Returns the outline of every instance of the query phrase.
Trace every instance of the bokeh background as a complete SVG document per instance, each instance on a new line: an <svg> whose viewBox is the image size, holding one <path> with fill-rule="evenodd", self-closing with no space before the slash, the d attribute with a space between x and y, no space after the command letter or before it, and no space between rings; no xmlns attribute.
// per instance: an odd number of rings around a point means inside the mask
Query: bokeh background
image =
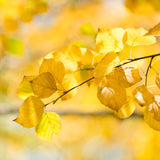
<svg viewBox="0 0 160 160"><path fill-rule="evenodd" d="M63 102L58 103L53 106L49 106L48 110L53 110L61 114L62 122L62 129L59 135L53 137L52 141L43 141L38 138L33 129L28 129L24 128L12 121L17 115L20 107L23 101L16 94L18 86L24 75L32 75L38 72L39 59L43 58L46 54L52 51L63 47L70 44L75 44L82 47L95 48L95 38L98 28L131 27L143 27L147 30L160 22L160 0L13 0L0 0L0 159L5 160L99 160L160 160L160 133L150 128L143 120L143 109L139 108L133 116L125 120L120 120L113 116L112 113L97 100L95 86L91 86L88 90L86 86L81 87L78 94L73 99ZM146 54L155 53L160 51L159 42L152 47L137 48L136 56L140 52Z"/></svg>

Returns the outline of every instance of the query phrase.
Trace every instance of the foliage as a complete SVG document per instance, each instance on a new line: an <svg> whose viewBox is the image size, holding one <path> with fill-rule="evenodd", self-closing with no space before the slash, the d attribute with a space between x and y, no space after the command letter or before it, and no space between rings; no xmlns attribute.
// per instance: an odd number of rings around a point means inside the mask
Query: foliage
<svg viewBox="0 0 160 160"><path fill-rule="evenodd" d="M132 58L132 49L137 46L156 44L156 39L154 36L159 32L160 28L156 26L149 31L149 32L143 28L130 28L124 29L120 28L106 29L99 29L96 38L96 49L92 50L88 48L81 48L75 45L70 45L59 50L49 53L42 61L39 68L39 75L26 77L25 76L18 89L18 95L21 97L28 97L21 106L19 114L15 121L27 128L34 127L36 128L36 132L42 139L51 139L53 134L58 134L60 127L60 117L55 113L46 112L45 109L49 104L55 104L59 99L66 100L71 98L76 95L78 87L86 83L88 87L92 84L97 84L97 95L100 102L114 111L114 115L122 119L127 118L133 114L135 109L138 105L147 107L144 116L146 122L154 129L159 130L160 113L159 109L160 105L160 98L151 91L147 85L147 81L149 70L152 66L153 59L158 56L160 56L160 54L154 54L147 56L136 58ZM151 58L143 74L141 73L139 69L142 65L132 66L132 62ZM125 53L130 58L127 60L123 57L124 51L126 47L129 47L129 52ZM160 88L160 75L158 71L155 83ZM46 103L46 98L50 98L52 96L56 98ZM85 75L81 73L85 71Z"/></svg>

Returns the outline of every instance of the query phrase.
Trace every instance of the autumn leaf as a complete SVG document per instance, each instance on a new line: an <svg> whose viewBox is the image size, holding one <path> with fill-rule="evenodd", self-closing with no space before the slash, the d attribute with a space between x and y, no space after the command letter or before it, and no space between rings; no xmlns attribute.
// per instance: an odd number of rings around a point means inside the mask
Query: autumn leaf
<svg viewBox="0 0 160 160"><path fill-rule="evenodd" d="M45 113L44 113L42 118L40 122L36 127L35 130L38 136L43 139L46 140L50 140L52 138L53 134L58 134L60 130L61 126L61 121L59 115L55 113L51 112L47 112Z"/></svg>
<svg viewBox="0 0 160 160"><path fill-rule="evenodd" d="M160 90L160 73L157 73L156 80L156 84L159 88Z"/></svg>
<svg viewBox="0 0 160 160"><path fill-rule="evenodd" d="M33 96L31 96L27 98L22 105L20 109L19 113L17 117L14 121L20 124L24 127L30 128L36 126L40 121L41 120L44 109L44 105L42 101L38 98Z"/></svg>
<svg viewBox="0 0 160 160"><path fill-rule="evenodd" d="M133 90L133 95L135 98L138 104L142 106L146 106L152 103L154 99L154 96L151 92L145 85L140 85L142 86L139 86Z"/></svg>
<svg viewBox="0 0 160 160"><path fill-rule="evenodd" d="M46 72L44 73L43 73L38 76L33 80L32 81L31 83L34 94L38 96L40 98L46 98L50 96L55 92L56 92L57 89L55 80L51 73L47 72Z"/></svg>
<svg viewBox="0 0 160 160"><path fill-rule="evenodd" d="M127 39L126 43L131 46L134 47L134 46L143 45L150 45L156 43L156 40L154 36L145 36L145 35L147 32L148 31L143 28L133 29L135 28L128 28L127 30L126 28L127 35Z"/></svg>
<svg viewBox="0 0 160 160"><path fill-rule="evenodd" d="M116 53L112 52L111 52L107 54L96 66L93 72L93 76L99 81L106 75L110 73L113 69L114 67L120 63L119 59Z"/></svg>
<svg viewBox="0 0 160 160"><path fill-rule="evenodd" d="M110 78L111 78L117 81L118 84L122 87L126 88L130 87L138 82L142 80L142 79L139 73L139 69L138 68L130 67L120 66L122 67L113 68L115 69L106 76Z"/></svg>
<svg viewBox="0 0 160 160"><path fill-rule="evenodd" d="M149 126L154 129L160 131L160 96L155 96L154 102L148 106L146 108L144 114L144 119Z"/></svg>
<svg viewBox="0 0 160 160"><path fill-rule="evenodd" d="M30 81L33 81L31 80L35 79L36 76L24 76L24 77L17 90L17 94L20 98L25 99L29 96L34 95Z"/></svg>
<svg viewBox="0 0 160 160"><path fill-rule="evenodd" d="M154 27L150 29L146 35L159 36L160 36L160 23L158 23L158 24L154 26Z"/></svg>
<svg viewBox="0 0 160 160"><path fill-rule="evenodd" d="M108 53L109 52L120 52L123 48L124 47L123 44L123 38L125 31L121 28L114 28L112 29L99 29L96 39L96 47L98 52L104 54Z"/></svg>
<svg viewBox="0 0 160 160"><path fill-rule="evenodd" d="M98 87L98 91L97 94L98 98L102 104L105 104L103 105L107 106L112 109L118 111L126 102L127 101L126 92L125 88L121 87L117 82L116 80L112 79L107 79L105 76L102 81L100 83Z"/></svg>
<svg viewBox="0 0 160 160"><path fill-rule="evenodd" d="M63 93L63 92L67 91L73 87L77 85L78 85L78 83L76 79L73 74L66 74L62 82L59 86L61 91L59 91L59 94L62 95ZM64 96L60 99L65 100L72 98L77 92L77 90L75 87L75 89L69 92Z"/></svg>
<svg viewBox="0 0 160 160"><path fill-rule="evenodd" d="M133 114L136 107L136 103L134 99L130 97L129 98L128 96L127 101L118 111L114 111L114 113L117 117L121 119L128 118L129 117Z"/></svg>
<svg viewBox="0 0 160 160"><path fill-rule="evenodd" d="M59 61L57 61L53 59L44 59L39 69L39 73L41 74L42 73L47 72L51 73L54 78L55 78L56 82L61 83L64 77L65 73L65 69L63 63Z"/></svg>

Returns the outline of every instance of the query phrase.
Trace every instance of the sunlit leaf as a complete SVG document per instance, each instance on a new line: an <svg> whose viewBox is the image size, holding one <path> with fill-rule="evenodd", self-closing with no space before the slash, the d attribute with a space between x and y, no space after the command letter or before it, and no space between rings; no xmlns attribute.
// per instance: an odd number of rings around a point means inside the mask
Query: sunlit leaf
<svg viewBox="0 0 160 160"><path fill-rule="evenodd" d="M127 98L126 96L126 92L125 88L121 87L114 79L107 79L105 76L102 81L100 83L98 87L98 91L97 94L98 98L102 104L103 104L114 110L118 111L126 102Z"/></svg>
<svg viewBox="0 0 160 160"><path fill-rule="evenodd" d="M160 131L160 96L155 96L155 99L153 103L146 107L144 114L144 119L149 126L154 129Z"/></svg>
<svg viewBox="0 0 160 160"><path fill-rule="evenodd" d="M52 139L53 134L58 134L61 128L61 122L60 118L58 114L51 112L53 113L49 112L45 112L47 113L44 113L42 118L40 122L36 127L35 129L38 136L43 139L45 140L49 140Z"/></svg>
<svg viewBox="0 0 160 160"><path fill-rule="evenodd" d="M112 28L114 29L110 29L104 30L106 29L100 29L98 32L96 39L96 43L97 51L101 53L105 54L109 52L118 52L122 50L123 48L123 41L122 41L125 31L121 28Z"/></svg>
<svg viewBox="0 0 160 160"><path fill-rule="evenodd" d="M62 49L54 52L52 54L54 59L58 61L60 61L64 64L65 68L65 71L69 73L76 71L78 67L77 61L72 57L69 55L69 49L70 48L66 47Z"/></svg>
<svg viewBox="0 0 160 160"><path fill-rule="evenodd" d="M156 77L156 83L160 90L160 73L158 73Z"/></svg>
<svg viewBox="0 0 160 160"><path fill-rule="evenodd" d="M52 95L57 89L55 80L51 73L47 72L43 73L38 76L33 80L32 81L31 83L34 94L41 98L46 98Z"/></svg>
<svg viewBox="0 0 160 160"><path fill-rule="evenodd" d="M134 98L129 97L127 100L127 101L118 111L114 111L114 114L118 117L122 119L130 117L133 113L135 109L136 105L136 102L132 99Z"/></svg>
<svg viewBox="0 0 160 160"><path fill-rule="evenodd" d="M142 28L135 29L133 28L128 28L127 30L126 28L127 35L127 39L126 43L131 46L144 45L150 45L156 43L156 38L153 36L145 36L145 35L147 32L148 31Z"/></svg>
<svg viewBox="0 0 160 160"><path fill-rule="evenodd" d="M119 60L119 59L116 53L112 52L111 52L107 54L96 66L93 72L93 76L98 80L101 80L104 76L108 74L112 71L114 67L120 63Z"/></svg>
<svg viewBox="0 0 160 160"><path fill-rule="evenodd" d="M160 23L158 23L158 24L154 26L154 27L150 29L146 35L160 36Z"/></svg>
<svg viewBox="0 0 160 160"><path fill-rule="evenodd" d="M57 82L61 83L64 77L65 73L65 69L63 63L59 61L55 61L54 59L44 59L39 69L39 73L41 74L42 73L47 72L51 73L54 78L55 78L56 82Z"/></svg>
<svg viewBox="0 0 160 160"><path fill-rule="evenodd" d="M151 92L145 85L140 85L142 86L138 86L138 87L134 89L133 93L133 97L134 96L136 100L139 105L144 106L148 105L152 103L154 99L154 96Z"/></svg>
<svg viewBox="0 0 160 160"><path fill-rule="evenodd" d="M44 105L42 101L39 99L33 96L31 96L27 98L22 105L20 109L19 113L17 117L14 121L20 124L24 127L30 128L36 126L40 121L42 117L44 109Z"/></svg>
<svg viewBox="0 0 160 160"><path fill-rule="evenodd" d="M17 93L17 94L20 98L25 99L29 96L34 95L30 81L33 81L31 80L35 79L36 76L24 76L24 77L18 88Z"/></svg>
<svg viewBox="0 0 160 160"><path fill-rule="evenodd" d="M65 76L61 84L60 85L60 89L63 91L59 91L60 95L64 93L63 92L68 90L71 89L71 88L76 86L77 84L78 86L78 83L76 79L73 74L69 74L65 75ZM77 92L77 89L75 89L69 92L64 96L60 99L65 100L72 98Z"/></svg>
<svg viewBox="0 0 160 160"><path fill-rule="evenodd" d="M136 68L132 67L128 67L122 66L123 67L118 67L116 68L106 76L110 78L111 78L117 81L118 84L122 87L126 88L130 87L138 82L142 80L141 75L140 77L139 70Z"/></svg>
<svg viewBox="0 0 160 160"><path fill-rule="evenodd" d="M94 36L96 33L94 28L91 23L87 23L83 24L80 28L80 32L85 35L87 35Z"/></svg>

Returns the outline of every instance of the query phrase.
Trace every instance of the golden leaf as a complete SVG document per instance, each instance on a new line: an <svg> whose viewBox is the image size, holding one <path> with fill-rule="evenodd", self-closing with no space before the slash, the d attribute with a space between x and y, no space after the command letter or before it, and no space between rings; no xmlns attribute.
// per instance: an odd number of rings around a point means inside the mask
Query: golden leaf
<svg viewBox="0 0 160 160"><path fill-rule="evenodd" d="M119 64L119 59L116 53L112 52L111 52L107 54L96 66L93 72L93 75L98 81L102 79L103 77L111 72L115 66Z"/></svg>
<svg viewBox="0 0 160 160"><path fill-rule="evenodd" d="M65 73L65 69L63 63L59 61L57 61L53 59L44 59L40 67L39 72L40 74L46 72L47 72L51 73L54 78L55 78L56 82L61 83L64 77Z"/></svg>
<svg viewBox="0 0 160 160"><path fill-rule="evenodd" d="M76 87L74 86L78 85L78 83L76 79L73 74L66 74L62 82L59 87L61 88L59 89L63 91L60 91L59 92L60 95L64 93L62 92L64 92L72 88L72 87ZM75 89L69 92L64 96L60 99L65 100L72 98L77 92L77 89Z"/></svg>
<svg viewBox="0 0 160 160"><path fill-rule="evenodd" d="M150 91L145 85L140 85L142 86L139 86L132 91L134 92L132 92L134 97L135 97L136 100L139 105L144 106L148 105L152 103L154 99L154 96Z"/></svg>
<svg viewBox="0 0 160 160"><path fill-rule="evenodd" d="M17 92L17 94L20 98L25 99L29 96L34 95L31 85L30 80L31 82L34 78L35 79L36 76L24 76L22 81L19 86Z"/></svg>
<svg viewBox="0 0 160 160"><path fill-rule="evenodd" d="M139 70L137 68L131 67L127 67L123 66L121 67L113 68L115 69L106 76L110 78L111 78L117 81L118 84L122 87L126 88L130 87L138 82L142 80L141 75L140 77Z"/></svg>
<svg viewBox="0 0 160 160"><path fill-rule="evenodd" d="M160 23L158 23L158 24L154 26L154 27L150 29L146 35L160 36Z"/></svg>
<svg viewBox="0 0 160 160"><path fill-rule="evenodd" d="M102 30L101 28L98 32L96 39L96 43L97 51L100 53L106 54L106 53L114 51L112 52L120 52L123 48L123 38L125 31L121 28L112 28L114 29Z"/></svg>
<svg viewBox="0 0 160 160"><path fill-rule="evenodd" d="M97 94L98 98L102 104L103 104L114 110L118 111L126 102L127 98L126 100L126 92L125 88L121 87L117 82L116 80L112 79L107 79L105 76L100 83L98 87L98 90Z"/></svg>
<svg viewBox="0 0 160 160"><path fill-rule="evenodd" d="M69 55L69 47L66 47L62 49L54 52L52 53L53 57L55 60L60 61L64 64L65 70L66 72L71 73L77 70L78 66L78 64L76 60L72 57Z"/></svg>
<svg viewBox="0 0 160 160"><path fill-rule="evenodd" d="M129 97L127 101L118 111L114 111L114 113L118 118L122 119L130 117L134 112L136 106L136 102L132 99L134 98Z"/></svg>
<svg viewBox="0 0 160 160"><path fill-rule="evenodd" d="M32 81L31 83L34 94L38 96L40 98L46 98L50 96L55 92L56 92L57 89L55 80L51 73L47 72L46 72L44 73L43 73L38 76L33 80Z"/></svg>
<svg viewBox="0 0 160 160"><path fill-rule="evenodd" d="M146 108L144 114L144 119L149 126L154 129L160 131L160 96L155 96L154 102L148 106Z"/></svg>
<svg viewBox="0 0 160 160"><path fill-rule="evenodd" d="M55 113L51 112L46 112L45 114L44 112L42 119L38 125L36 126L35 130L38 136L43 139L46 140L50 140L52 138L53 134L58 134L61 128L61 121L59 115Z"/></svg>
<svg viewBox="0 0 160 160"><path fill-rule="evenodd" d="M156 83L160 90L160 73L158 73L156 77Z"/></svg>
<svg viewBox="0 0 160 160"><path fill-rule="evenodd" d="M31 96L27 98L22 105L20 109L19 113L17 117L14 121L20 124L24 127L30 128L36 126L40 121L42 117L44 109L44 105L42 101L36 97L32 96Z"/></svg>
<svg viewBox="0 0 160 160"><path fill-rule="evenodd" d="M143 28L133 29L135 28L128 28L127 30L126 28L127 35L127 39L126 43L131 46L144 45L150 45L156 43L156 38L153 36L145 36L145 35L147 32L148 31Z"/></svg>

